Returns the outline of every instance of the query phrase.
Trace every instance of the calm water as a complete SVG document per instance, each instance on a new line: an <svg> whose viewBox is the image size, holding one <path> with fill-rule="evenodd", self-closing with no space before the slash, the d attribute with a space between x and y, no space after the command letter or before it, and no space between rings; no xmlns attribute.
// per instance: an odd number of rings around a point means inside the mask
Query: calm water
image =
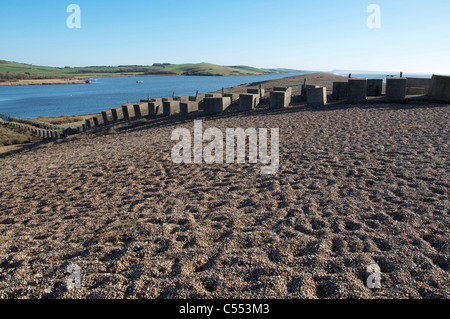
<svg viewBox="0 0 450 319"><path fill-rule="evenodd" d="M128 102L136 102L149 96L153 98L160 97L171 97L173 92L178 96L194 95L198 89L200 93L210 92L246 83L283 78L283 77L299 75L308 73L291 73L287 74L274 74L258 76L233 76L229 77L177 76L131 77L121 77L99 78L91 84L20 86L0 86L0 111L24 118L36 118L40 116L49 116L91 114L117 107ZM135 81L145 81L139 85Z"/></svg>

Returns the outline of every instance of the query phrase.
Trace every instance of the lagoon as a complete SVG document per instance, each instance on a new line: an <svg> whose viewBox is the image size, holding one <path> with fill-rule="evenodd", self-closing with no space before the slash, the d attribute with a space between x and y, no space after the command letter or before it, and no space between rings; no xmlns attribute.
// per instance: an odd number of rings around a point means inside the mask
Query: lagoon
<svg viewBox="0 0 450 319"><path fill-rule="evenodd" d="M24 118L36 118L40 116L80 115L97 113L109 109L114 108L126 103L137 102L149 96L153 98L164 97L171 97L173 93L178 96L195 95L197 90L201 93L216 91L222 88L232 87L242 84L277 79L292 76L307 74L312 72L274 74L251 76L220 76L216 77L206 76L167 76L133 77L108 77L98 78L90 84L39 85L21 86L0 86L0 112ZM144 83L135 83L142 80Z"/></svg>

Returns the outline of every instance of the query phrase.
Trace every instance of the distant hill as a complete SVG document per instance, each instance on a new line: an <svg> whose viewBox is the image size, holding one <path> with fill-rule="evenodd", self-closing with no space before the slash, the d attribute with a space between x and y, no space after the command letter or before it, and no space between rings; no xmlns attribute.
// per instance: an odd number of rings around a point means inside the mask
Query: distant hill
<svg viewBox="0 0 450 319"><path fill-rule="evenodd" d="M53 67L41 66L0 60L0 81L8 81L22 79L42 79L66 77L84 77L107 76L126 76L166 75L209 76L257 75L273 73L283 73L280 71L265 69L261 69L245 66L232 67L216 65L211 63L183 64L156 63L151 66L141 66L137 65L121 66L100 66L78 67Z"/></svg>
<svg viewBox="0 0 450 319"><path fill-rule="evenodd" d="M285 68L278 68L273 70L280 72L281 73L305 73L316 72L318 71L304 70L289 69Z"/></svg>

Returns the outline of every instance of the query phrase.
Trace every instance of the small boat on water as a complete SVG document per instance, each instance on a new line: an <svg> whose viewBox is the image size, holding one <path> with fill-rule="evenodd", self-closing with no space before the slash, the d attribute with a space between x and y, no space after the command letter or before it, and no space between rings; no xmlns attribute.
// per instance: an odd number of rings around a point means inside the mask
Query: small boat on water
<svg viewBox="0 0 450 319"><path fill-rule="evenodd" d="M86 84L91 84L92 82L92 80L90 79L86 80L85 81Z"/></svg>
<svg viewBox="0 0 450 319"><path fill-rule="evenodd" d="M144 83L144 81L136 81L136 83Z"/></svg>

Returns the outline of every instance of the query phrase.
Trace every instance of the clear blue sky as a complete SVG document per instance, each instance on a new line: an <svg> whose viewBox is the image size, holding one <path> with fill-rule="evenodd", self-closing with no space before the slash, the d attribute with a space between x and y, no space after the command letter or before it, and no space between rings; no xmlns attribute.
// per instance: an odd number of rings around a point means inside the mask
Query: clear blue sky
<svg viewBox="0 0 450 319"><path fill-rule="evenodd" d="M99 0L44 0L36 1L14 0L0 0L0 59L50 66L76 66L133 64L146 65L158 62L182 63L208 62L224 65L249 65L257 67L278 67L326 71L337 69L416 72L450 74L450 0L444 0L344 0L275 0L167 0L161 1L147 0L109 1ZM69 15L65 9L72 3L81 6L81 29L69 29L65 23ZM366 22L370 14L365 9L373 3L381 7L381 29L368 29Z"/></svg>

